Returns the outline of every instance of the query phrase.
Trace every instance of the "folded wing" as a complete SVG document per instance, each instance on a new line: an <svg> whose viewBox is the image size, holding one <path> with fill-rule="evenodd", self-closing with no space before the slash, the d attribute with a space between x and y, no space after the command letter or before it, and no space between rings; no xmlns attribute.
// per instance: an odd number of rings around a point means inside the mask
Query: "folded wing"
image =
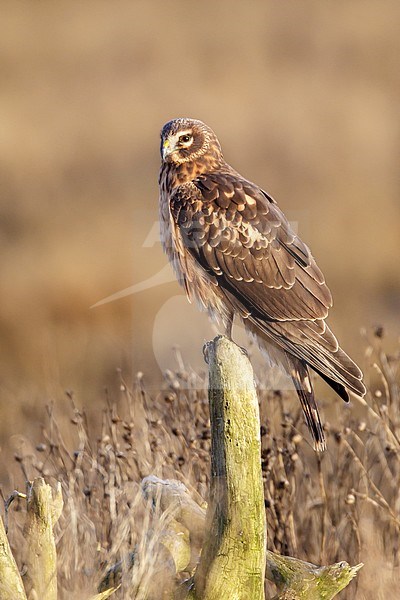
<svg viewBox="0 0 400 600"><path fill-rule="evenodd" d="M274 200L258 187L242 178L233 170L200 175L195 181L177 187L170 201L171 213L182 245L217 283L233 309L252 324L252 329L274 342L290 354L305 361L329 382L330 379L360 395L365 393L361 372L352 360L341 350L335 337L324 321L332 304L332 298L323 276L308 248L296 234Z"/></svg>

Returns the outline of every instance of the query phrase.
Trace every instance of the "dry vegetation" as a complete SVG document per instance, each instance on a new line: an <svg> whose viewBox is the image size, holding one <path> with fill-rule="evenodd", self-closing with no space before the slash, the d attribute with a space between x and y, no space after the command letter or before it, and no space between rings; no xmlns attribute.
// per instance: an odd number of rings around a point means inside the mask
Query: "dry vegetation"
<svg viewBox="0 0 400 600"><path fill-rule="evenodd" d="M186 484L197 501L205 500L209 473L210 434L207 397L201 377L181 364L179 370L165 374L163 389L156 398L147 394L143 376L139 375L131 390L120 375L120 397L110 398L103 409L101 430L95 432L87 423L85 414L76 407L71 393L71 419L68 427L58 428L57 410L49 407L47 422L35 451L15 456L26 480L42 474L48 481L61 481L64 497L64 510L56 528L60 598L85 598L94 592L109 567L135 552L134 570L126 569L117 598L162 598L164 565L160 565L157 544L162 525L142 496L140 481L149 474L178 479ZM372 389L365 404L354 402L351 410L342 410L340 422L326 424L329 450L320 459L311 449L297 404L291 394L260 392L262 427L262 466L264 474L269 549L320 564L347 560L353 564L363 561L365 566L358 578L341 595L342 599L373 600L394 597L399 574L400 493L398 483L400 475L400 414L398 378L399 355L387 356L382 349L382 332L378 329L366 350L371 363ZM21 522L23 515L21 500L15 500L8 514L9 535L19 566L24 564ZM63 439L71 436L71 428L76 441L71 450Z"/></svg>

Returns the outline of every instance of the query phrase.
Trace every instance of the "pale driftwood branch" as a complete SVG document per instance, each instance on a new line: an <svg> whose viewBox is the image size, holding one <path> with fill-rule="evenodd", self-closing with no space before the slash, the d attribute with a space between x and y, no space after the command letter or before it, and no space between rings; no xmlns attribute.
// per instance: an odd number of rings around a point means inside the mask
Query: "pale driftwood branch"
<svg viewBox="0 0 400 600"><path fill-rule="evenodd" d="M205 538L200 561L194 576L194 585L188 597L206 600L219 600L244 599L260 600L264 599L265 550L266 546L266 528L263 487L260 460L260 430L259 409L252 368L243 350L225 337L219 335L205 347L205 356L209 366L209 395L212 436L210 497L207 510Z"/></svg>
<svg viewBox="0 0 400 600"><path fill-rule="evenodd" d="M26 600L26 596L22 580L17 566L7 539L3 521L0 516L0 596L1 600Z"/></svg>
<svg viewBox="0 0 400 600"><path fill-rule="evenodd" d="M171 598L176 584L176 574L188 570L192 555L189 537L189 531L186 526L174 518L175 507L173 503L169 509L163 500L165 508L162 516L152 532L153 540L153 560L154 566L146 579L146 599L151 600L158 600L161 596L161 589L163 598ZM136 554L133 550L125 559L118 562L108 569L99 586L98 591L103 594L120 584L124 573L130 572L136 562ZM160 497L158 490L158 485L152 485L146 494L147 498L154 499L156 503ZM175 489L180 482L172 482ZM164 488L164 481L158 480ZM168 499L172 502L172 494Z"/></svg>
<svg viewBox="0 0 400 600"><path fill-rule="evenodd" d="M173 561L173 571L174 575L187 569L190 562L191 552L190 547L189 532L182 524L172 518L168 524L168 525L161 533L159 539L160 544L167 550Z"/></svg>
<svg viewBox="0 0 400 600"><path fill-rule="evenodd" d="M190 540L192 548L196 547L200 550L203 544L204 532L204 521L205 511L204 507L200 507L192 498L186 486L181 482L174 480L164 480L152 475L143 479L142 484L142 492L147 499L151 498L154 503L159 502L162 512L167 511L173 515L174 519L190 530Z"/></svg>
<svg viewBox="0 0 400 600"><path fill-rule="evenodd" d="M55 491L39 476L33 482L28 484L27 497L27 514L24 529L24 535L27 543L26 566L27 570L25 585L29 597L36 597L42 600L57 600L57 563L55 543L53 532L53 527L61 513L63 504L61 488L59 483Z"/></svg>

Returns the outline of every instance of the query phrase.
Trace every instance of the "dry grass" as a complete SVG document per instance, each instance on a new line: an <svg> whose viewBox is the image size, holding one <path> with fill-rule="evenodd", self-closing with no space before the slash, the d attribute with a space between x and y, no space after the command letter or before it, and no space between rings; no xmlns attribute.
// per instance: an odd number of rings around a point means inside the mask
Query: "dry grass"
<svg viewBox="0 0 400 600"><path fill-rule="evenodd" d="M116 598L161 598L167 587L159 571L157 543L162 524L144 500L140 488L142 478L151 473L184 481L198 502L207 495L210 441L207 398L203 377L186 368L181 359L179 369L165 374L163 389L155 398L147 394L141 374L130 389L120 373L120 395L108 400L102 411L101 426L95 431L69 394L72 415L68 426L59 429L57 411L50 407L42 439L34 451L16 456L25 479L39 474L62 483L65 507L57 528L60 598L83 598L95 590L108 567L135 551L135 564L132 571L126 571ZM378 330L367 347L372 374L379 373L365 404L354 402L351 410L340 411L340 422L327 423L328 452L320 458L311 450L299 410L292 394L260 392L262 427L262 466L264 475L269 549L320 564L348 560L352 565L361 561L366 564L358 579L342 593L342 598L364 600L394 597L399 575L400 479L400 411L397 372L400 355L388 356L383 352L381 334ZM21 531L22 505L15 500L9 516L9 535L18 563L23 568ZM76 440L71 451L63 439L71 436ZM158 591L154 595L154 581Z"/></svg>

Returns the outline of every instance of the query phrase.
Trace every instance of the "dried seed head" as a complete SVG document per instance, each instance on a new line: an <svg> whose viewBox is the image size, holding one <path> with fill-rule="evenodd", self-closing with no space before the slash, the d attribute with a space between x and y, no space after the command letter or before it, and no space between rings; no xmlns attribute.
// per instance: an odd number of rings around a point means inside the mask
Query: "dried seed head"
<svg viewBox="0 0 400 600"><path fill-rule="evenodd" d="M348 505L354 505L356 501L356 498L354 494L350 493L349 493L346 498L345 503Z"/></svg>

